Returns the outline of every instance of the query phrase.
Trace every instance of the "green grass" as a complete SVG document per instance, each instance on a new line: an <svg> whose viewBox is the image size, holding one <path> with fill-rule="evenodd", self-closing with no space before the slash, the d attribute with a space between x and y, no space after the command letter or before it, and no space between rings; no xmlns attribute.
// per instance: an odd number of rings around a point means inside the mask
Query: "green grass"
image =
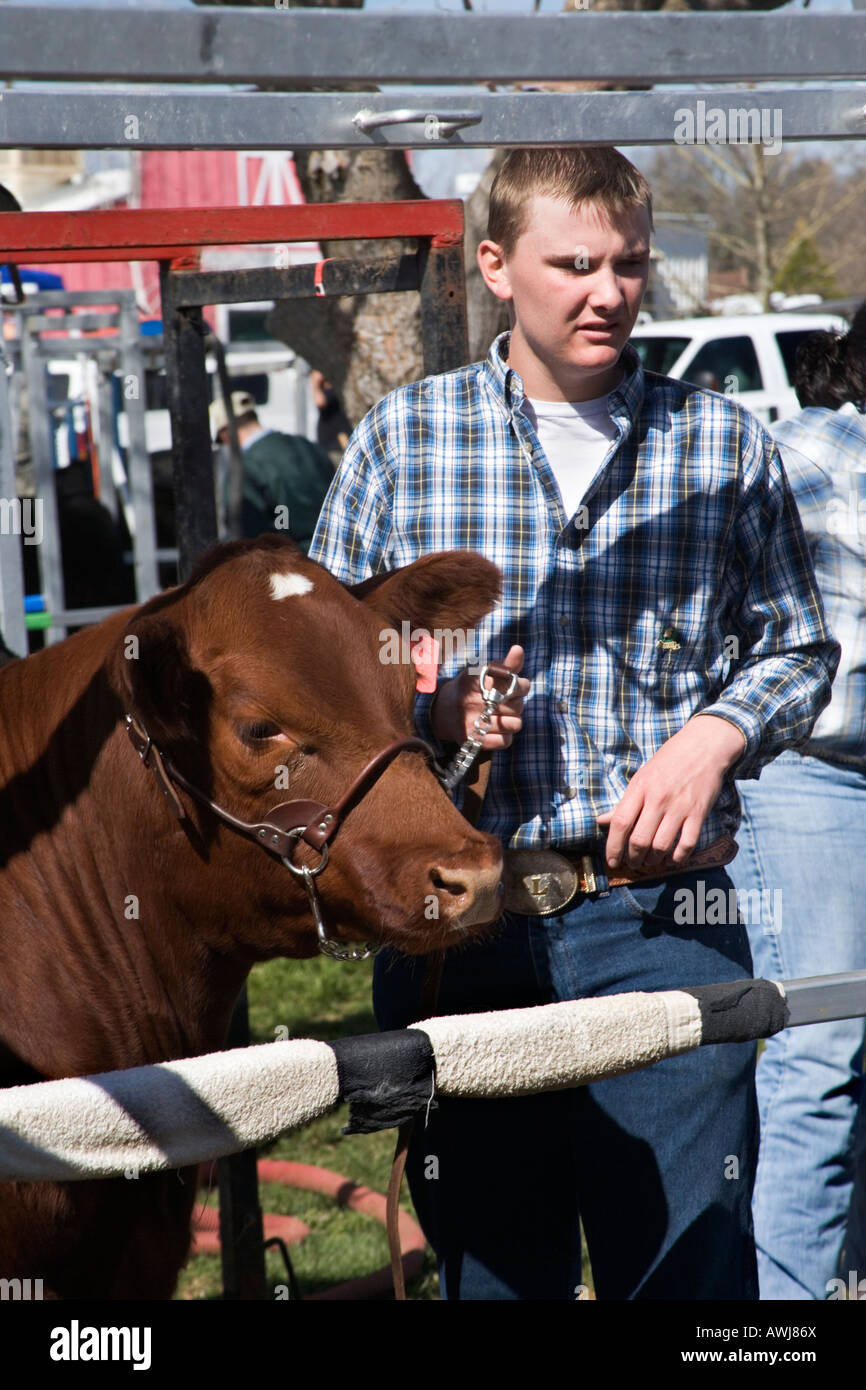
<svg viewBox="0 0 866 1390"><path fill-rule="evenodd" d="M372 962L343 964L318 957L307 961L276 960L253 969L248 985L251 1038L256 1043L287 1036L291 1038L308 1037L324 1040L377 1031L371 1005ZM262 1210L295 1215L310 1227L311 1235L289 1251L302 1294L310 1294L381 1268L389 1262L385 1227L370 1217L342 1208L323 1195L263 1182L260 1186ZM335 1171L382 1194L386 1191L396 1134L393 1129L370 1135L344 1136L340 1131L348 1122L348 1108L343 1105L330 1114L260 1150L258 1156L313 1164ZM176 1297L183 1299L214 1299L221 1295L221 1270L218 1256L194 1256L182 1272ZM428 1251L422 1273L406 1290L414 1300L438 1300L438 1282L432 1253ZM268 1251L266 1269L271 1288L287 1282L280 1254ZM401 1205L415 1216L406 1183ZM202 1202L208 1196L203 1188L198 1196Z"/></svg>
<svg viewBox="0 0 866 1390"><path fill-rule="evenodd" d="M377 1031L371 1005L372 962L342 964L319 957L305 961L275 960L254 969L248 983L251 1040L263 1043L287 1036L326 1040ZM289 1251L303 1296L376 1270L389 1263L385 1228L372 1218L339 1207L325 1196L264 1182L260 1186L262 1211L292 1214L307 1223L312 1234ZM394 1129L366 1135L345 1136L340 1131L348 1122L348 1107L343 1107L260 1150L258 1156L313 1164L335 1171L378 1192L386 1192L396 1135ZM194 1256L182 1272L176 1297L183 1299L213 1299L221 1297L221 1273L219 1256ZM416 1301L439 1300L438 1279L433 1255L428 1249L421 1274L408 1287L407 1296ZM269 1250L266 1267L271 1290L287 1281L280 1255ZM415 1217L407 1185L404 1181L401 1205ZM584 1261L583 1282L592 1287L589 1265ZM203 1189L199 1195L203 1202L208 1193Z"/></svg>

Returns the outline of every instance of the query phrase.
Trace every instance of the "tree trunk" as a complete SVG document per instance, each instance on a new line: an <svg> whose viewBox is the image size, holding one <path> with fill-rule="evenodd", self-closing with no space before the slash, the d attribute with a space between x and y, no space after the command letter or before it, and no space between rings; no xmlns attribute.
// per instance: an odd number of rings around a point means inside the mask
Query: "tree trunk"
<svg viewBox="0 0 866 1390"><path fill-rule="evenodd" d="M756 293L760 296L763 312L769 312L771 308L769 295L772 287L773 273L770 258L769 225L769 193L766 176L765 153L763 145L755 145L750 150L753 169L755 244L756 248Z"/></svg>
<svg viewBox="0 0 866 1390"><path fill-rule="evenodd" d="M423 375L419 295L411 291L402 293L290 301L277 304L269 320L269 330L296 351L332 383L353 425L388 391ZM297 153L295 163L306 202L387 201L424 198L401 151L364 150ZM322 256L370 259L416 250L416 241L396 238L385 242L347 241L321 243Z"/></svg>

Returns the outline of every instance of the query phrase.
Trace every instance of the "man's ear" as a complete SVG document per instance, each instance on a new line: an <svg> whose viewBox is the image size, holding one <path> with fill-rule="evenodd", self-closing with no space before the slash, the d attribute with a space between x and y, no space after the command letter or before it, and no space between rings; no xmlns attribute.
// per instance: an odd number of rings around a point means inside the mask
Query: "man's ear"
<svg viewBox="0 0 866 1390"><path fill-rule="evenodd" d="M115 654L112 670L113 683L124 705L124 713L133 714L145 727L158 746L165 748L190 740L199 741L206 737L212 690L206 675L192 667L182 628L170 610L161 605L157 612L149 612L146 607L130 620Z"/></svg>
<svg viewBox="0 0 866 1390"><path fill-rule="evenodd" d="M488 239L483 239L478 247L476 257L479 270L488 289L498 298L504 301L509 301L514 298L506 261L501 248L498 244Z"/></svg>
<svg viewBox="0 0 866 1390"><path fill-rule="evenodd" d="M501 590L501 574L496 565L473 551L449 551L426 556L399 570L379 574L355 586L347 586L348 592L386 619L400 632L402 621L408 621L411 629L422 628L432 633L437 629L465 632L492 610Z"/></svg>

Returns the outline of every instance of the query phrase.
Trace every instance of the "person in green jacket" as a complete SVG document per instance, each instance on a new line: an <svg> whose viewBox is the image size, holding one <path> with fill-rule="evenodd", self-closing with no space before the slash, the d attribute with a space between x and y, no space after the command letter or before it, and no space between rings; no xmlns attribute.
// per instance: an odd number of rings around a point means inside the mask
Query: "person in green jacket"
<svg viewBox="0 0 866 1390"><path fill-rule="evenodd" d="M232 400L243 464L243 483L241 525L243 537L255 537L263 532L275 530L289 533L306 555L314 532L322 505L335 473L328 452L303 436L285 434L263 427L257 416L255 399L248 392L233 392ZM210 408L211 426L215 443L228 445L228 425L224 402L219 397Z"/></svg>

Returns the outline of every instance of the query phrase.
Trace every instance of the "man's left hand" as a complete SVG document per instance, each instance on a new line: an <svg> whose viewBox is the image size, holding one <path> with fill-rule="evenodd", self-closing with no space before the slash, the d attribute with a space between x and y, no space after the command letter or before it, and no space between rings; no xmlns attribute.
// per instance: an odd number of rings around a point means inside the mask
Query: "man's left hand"
<svg viewBox="0 0 866 1390"><path fill-rule="evenodd" d="M598 818L600 826L609 825L606 858L610 870L624 863L630 868L685 865L696 847L704 820L720 794L725 775L743 755L746 745L744 734L732 723L716 715L695 716L654 754L635 774L617 807Z"/></svg>

